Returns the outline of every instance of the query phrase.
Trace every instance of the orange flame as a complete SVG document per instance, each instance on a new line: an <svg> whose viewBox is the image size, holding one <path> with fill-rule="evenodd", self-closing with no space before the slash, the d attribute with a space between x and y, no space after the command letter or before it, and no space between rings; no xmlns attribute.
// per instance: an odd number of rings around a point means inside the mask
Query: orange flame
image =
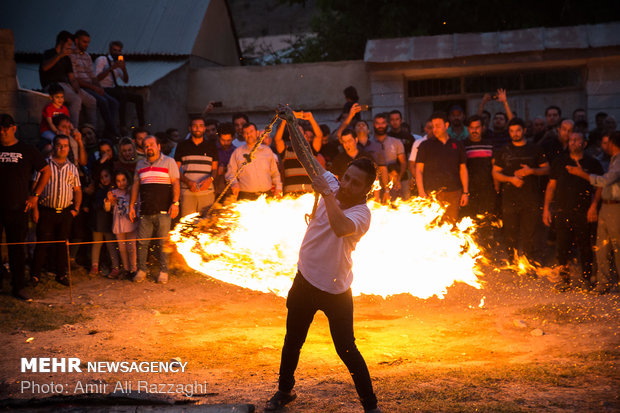
<svg viewBox="0 0 620 413"><path fill-rule="evenodd" d="M438 224L444 211L439 204L421 198L405 202L399 201L391 207L370 202L372 217L371 228L358 244L352 256L354 279L352 290L355 295L371 294L384 296L408 293L420 298L443 297L449 287L458 281L479 289L483 286L476 276L480 274L476 264L482 255L472 238L475 228L470 218L463 219L454 229L448 224ZM286 296L295 275L299 249L306 229L304 214L312 209L313 195L308 194L295 199L286 197L281 200L267 200L263 197L253 202L240 202L229 207L226 214L215 223L221 231L197 231L200 221L196 214L184 217L171 233L172 240L191 268L217 279L255 290Z"/></svg>

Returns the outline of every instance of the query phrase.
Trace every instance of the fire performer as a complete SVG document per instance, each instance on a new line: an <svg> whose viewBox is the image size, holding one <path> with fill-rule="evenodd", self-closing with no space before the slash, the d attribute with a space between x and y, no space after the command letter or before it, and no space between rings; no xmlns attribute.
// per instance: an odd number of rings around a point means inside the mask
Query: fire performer
<svg viewBox="0 0 620 413"><path fill-rule="evenodd" d="M355 344L353 328L353 301L350 287L353 280L351 254L357 243L369 228L371 216L366 200L376 176L376 166L368 159L357 159L352 162L339 183L333 174L325 171L314 158L307 142L297 129L294 114L288 108L281 110L280 117L287 120L294 149L312 180L312 187L323 196L307 229L300 251L297 274L287 297L287 329L281 359L278 390L266 404L265 411L279 410L297 397L293 389L295 382L294 373L298 363L300 352L315 313L321 309L329 319L330 330L338 355L346 365L352 377L365 412L379 412L367 365Z"/></svg>

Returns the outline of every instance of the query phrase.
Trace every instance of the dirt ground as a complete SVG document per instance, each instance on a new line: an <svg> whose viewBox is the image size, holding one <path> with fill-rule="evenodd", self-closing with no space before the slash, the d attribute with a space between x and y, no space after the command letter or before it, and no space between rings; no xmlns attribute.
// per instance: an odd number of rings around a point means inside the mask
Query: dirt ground
<svg viewBox="0 0 620 413"><path fill-rule="evenodd" d="M620 376L617 369L620 358L620 294L597 296L580 291L556 292L548 279L523 278L508 271L489 271L482 291L461 284L450 288L445 298L421 300L406 294L387 298L364 296L355 298L355 326L358 345L367 362L383 412L540 412L591 412L620 411ZM62 384L66 395L82 394L75 384L97 384L89 389L97 393L107 383L106 395L117 381L182 384L206 383L192 398L201 403L251 403L261 412L265 401L275 391L286 316L285 300L274 295L251 291L197 274L185 266L178 255L174 257L170 282L166 285L155 284L152 278L141 284L88 276L84 270L74 271L73 304L69 304L69 290L50 280L37 287L37 297L31 302L19 302L5 293L0 297L1 347L4 355L0 360L0 399L44 397L53 395L22 389L23 383ZM348 371L337 357L330 338L326 317L321 313L316 316L303 350L297 373L297 399L286 412L362 412ZM88 361L169 361L175 357L188 364L184 373L94 373L84 370ZM80 357L83 373L20 373L21 357ZM164 396L186 399L179 391Z"/></svg>

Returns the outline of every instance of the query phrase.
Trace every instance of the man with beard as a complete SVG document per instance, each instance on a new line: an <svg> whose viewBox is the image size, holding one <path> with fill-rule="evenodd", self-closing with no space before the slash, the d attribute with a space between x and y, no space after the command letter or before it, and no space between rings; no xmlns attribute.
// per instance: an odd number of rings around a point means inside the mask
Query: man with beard
<svg viewBox="0 0 620 413"><path fill-rule="evenodd" d="M549 182L546 189L543 213L543 221L546 226L551 226L553 214L555 217L555 228L557 235L557 258L560 268L561 282L556 286L559 290L564 291L570 288L570 278L568 268L569 255L572 246L577 245L582 268L583 279L589 288L593 262L592 243L593 232L590 223L597 221L597 207L601 196L602 188L594 188L589 182L571 174L567 171L566 166L580 166L588 174L602 175L603 171L599 161L583 153L586 143L584 134L573 132L568 141L569 152L563 153L552 162ZM557 201L555 215L550 207L554 197Z"/></svg>
<svg viewBox="0 0 620 413"><path fill-rule="evenodd" d="M128 172L132 176L135 170L137 162L136 155L136 151L134 143L132 139L128 137L125 137L120 140L118 147L118 158L114 164L114 170L124 170Z"/></svg>
<svg viewBox="0 0 620 413"><path fill-rule="evenodd" d="M549 162L552 163L557 156L568 151L569 138L573 132L574 122L568 119L562 120L555 134L546 134L545 138L539 142Z"/></svg>
<svg viewBox="0 0 620 413"><path fill-rule="evenodd" d="M214 143L209 142L205 137L206 124L201 116L193 116L189 128L191 138L180 142L176 150L174 158L180 171L181 189L181 217L200 211L212 205L215 200L214 189L214 179L218 169L218 153Z"/></svg>
<svg viewBox="0 0 620 413"><path fill-rule="evenodd" d="M298 271L288 295L287 302L288 313L286 324L287 328L280 364L278 391L265 405L265 411L279 410L298 397L293 389L295 383L294 374L299 360L300 352L315 313L321 309L328 318L332 337L337 353L349 370L365 412L380 412L366 363L356 346L353 328L353 301L350 287L353 280L351 254L359 241L369 228L371 217L370 211L366 204L366 197L375 179L376 171L374 164L368 159L357 159L352 162L339 183L333 174L327 172L315 161L315 169L319 173L311 179L314 189L322 195L315 215L308 226L299 254Z"/></svg>
<svg viewBox="0 0 620 413"><path fill-rule="evenodd" d="M140 204L138 235L138 271L132 281L141 282L146 279L147 269L147 256L150 241L149 237L162 238L167 236L171 226L171 221L179 214L179 201L180 191L178 166L173 159L161 153L161 147L155 136L149 135L143 141L146 157L138 161L134 176L129 211L129 217L133 222L137 217L135 209L139 194ZM163 247L163 240L157 240L160 246L159 253L160 272L156 282L163 284L168 283L168 257Z"/></svg>
<svg viewBox="0 0 620 413"><path fill-rule="evenodd" d="M547 175L550 168L545 156L540 147L532 143L528 143L523 135L525 124L520 118L513 118L508 124L508 129L511 139L511 143L494 154L493 165L493 178L501 184L503 229L508 258L511 261L520 244L522 250L530 259L534 258L536 225L539 219L540 203L539 176Z"/></svg>
<svg viewBox="0 0 620 413"><path fill-rule="evenodd" d="M610 260L610 256L615 262L616 269L620 272L620 132L612 132L609 137L609 146L608 151L611 156L611 160L608 171L604 175L589 174L578 164L574 166L565 166L569 173L580 177L597 187L602 189L601 197L602 203L598 218L596 249L597 271L597 284L595 292L602 294L610 292L613 287L618 285L618 280L612 280L612 269L613 264Z"/></svg>
<svg viewBox="0 0 620 413"><path fill-rule="evenodd" d="M273 152L269 147L264 144L260 144L254 153L251 161L244 166L242 166L258 140L258 132L255 125L250 122L243 125L244 137L244 143L233 151L229 161L226 174L226 180L231 183L231 190L234 198L241 200L257 200L262 194L282 196L282 183L276 160ZM237 177L235 176L240 168L243 168ZM272 188L275 188L275 194L272 193Z"/></svg>
<svg viewBox="0 0 620 413"><path fill-rule="evenodd" d="M392 168L398 173L398 177L394 181L395 185L394 189L404 199L408 199L410 194L408 182L407 165L403 143L398 139L388 135L387 131L388 121L388 116L384 113L375 115L373 124L374 130L374 140L382 145L386 169ZM389 191L383 186L383 201L389 197Z"/></svg>
<svg viewBox="0 0 620 413"><path fill-rule="evenodd" d="M464 210L464 214L473 218L479 215L487 215L493 211L495 206L496 193L494 187L492 175L492 166L493 148L492 143L482 138L482 119L477 115L472 115L467 121L469 136L464 142L465 151L466 153L470 195L468 204Z"/></svg>
<svg viewBox="0 0 620 413"><path fill-rule="evenodd" d="M459 206L463 207L467 205L469 198L469 182L466 161L466 154L462 142L452 139L448 134L449 123L445 112L436 112L431 117L433 128L433 137L430 137L420 145L416 159L416 180L419 196L426 197L433 191L437 191L437 200L447 205L445 216L450 221L455 223L458 218Z"/></svg>
<svg viewBox="0 0 620 413"><path fill-rule="evenodd" d="M450 108L448 114L448 118L450 125L448 129L448 133L451 138L457 140L463 141L470 136L464 123L465 119L465 115L463 110L459 105L455 105Z"/></svg>
<svg viewBox="0 0 620 413"><path fill-rule="evenodd" d="M478 115L482 116L486 104L493 100L496 100L502 104L505 112L500 111L495 113L492 120L492 130L488 130L485 137L493 143L494 150L500 149L510 143L510 138L507 129L507 124L514 116L508 103L506 92L506 90L501 88L497 90L496 95L492 96L487 92L483 97L478 111Z"/></svg>

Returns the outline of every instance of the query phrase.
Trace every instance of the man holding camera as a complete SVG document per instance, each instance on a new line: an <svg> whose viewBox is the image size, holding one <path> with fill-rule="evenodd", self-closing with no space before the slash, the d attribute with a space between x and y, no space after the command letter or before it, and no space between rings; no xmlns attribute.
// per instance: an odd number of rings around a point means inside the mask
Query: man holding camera
<svg viewBox="0 0 620 413"><path fill-rule="evenodd" d="M112 41L109 45L109 55L98 57L95 61L95 73L100 85L104 88L105 92L119 101L120 106L119 113L121 127L126 127L126 106L127 102L132 102L135 106L138 122L141 127L145 126L144 109L144 105L142 96L136 93L130 92L118 84L121 79L125 84L129 82L129 78L124 59L122 55L123 43L119 41Z"/></svg>

